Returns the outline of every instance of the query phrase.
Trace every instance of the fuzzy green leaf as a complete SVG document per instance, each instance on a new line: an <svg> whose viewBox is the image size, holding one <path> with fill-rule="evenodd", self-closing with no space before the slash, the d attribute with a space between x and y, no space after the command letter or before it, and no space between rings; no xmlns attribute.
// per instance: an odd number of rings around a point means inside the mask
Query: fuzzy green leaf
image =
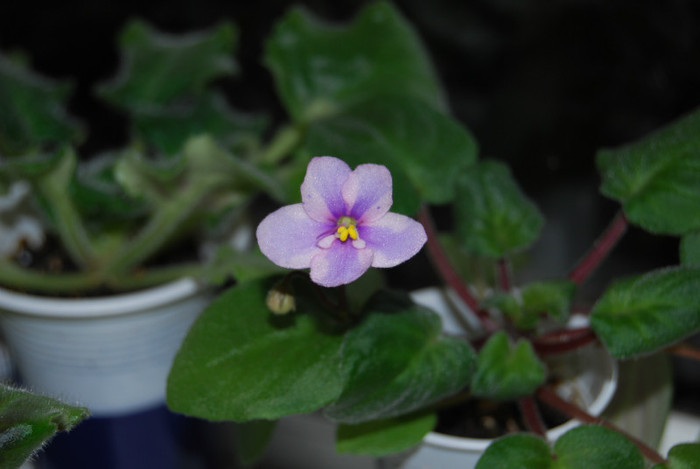
<svg viewBox="0 0 700 469"><path fill-rule="evenodd" d="M553 281L542 281L530 283L524 287L521 293L525 311L529 313L538 314L543 314L545 313L562 322L567 320L569 314L571 301L576 290L576 286L573 282L566 280L557 280Z"/></svg>
<svg viewBox="0 0 700 469"><path fill-rule="evenodd" d="M88 416L88 409L81 407L74 407L53 399L10 387L0 383L0 462L3 469L10 469L19 468L25 460L38 450L57 432L70 430L81 421Z"/></svg>
<svg viewBox="0 0 700 469"><path fill-rule="evenodd" d="M277 24L265 47L265 62L273 74L278 91L293 120L306 122L338 112L349 105L368 100L373 96L390 93L419 99L437 109L445 109L445 100L431 64L416 32L390 3L380 2L371 5L362 10L351 24L342 26L325 24L303 9L293 9Z"/></svg>
<svg viewBox="0 0 700 469"><path fill-rule="evenodd" d="M591 425L578 427L568 432L558 439L554 446L554 457L548 445L543 439L530 434L519 434L509 435L497 440L488 447L477 464L476 469L597 469L604 468L627 469L643 469L644 461L636 446L621 434L605 428Z"/></svg>
<svg viewBox="0 0 700 469"><path fill-rule="evenodd" d="M287 415L314 411L337 398L342 388L343 380L340 370L340 350L343 335L325 329L311 313L316 306L297 300L297 313L275 318L265 305L265 299L271 282L259 281L235 286L221 295L208 307L191 328L176 357L168 379L167 402L174 411L211 420L248 421L258 419L274 419Z"/></svg>
<svg viewBox="0 0 700 469"><path fill-rule="evenodd" d="M596 162L602 177L601 193L621 202L628 220L651 232L682 235L700 229L700 177L700 108L636 143L616 149L599 151Z"/></svg>
<svg viewBox="0 0 700 469"><path fill-rule="evenodd" d="M597 469L604 468L627 469L644 469L643 457L635 445L620 433L600 426L588 425L575 428L569 431L557 440L554 446L554 451L557 459L551 464L551 469Z"/></svg>
<svg viewBox="0 0 700 469"><path fill-rule="evenodd" d="M485 160L465 173L458 179L456 195L459 203L455 205L455 215L459 239L466 248L478 254L499 258L515 250L527 247L537 238L543 223L542 215L534 204L526 198L514 180L507 166L502 163L491 160Z"/></svg>
<svg viewBox="0 0 700 469"><path fill-rule="evenodd" d="M425 436L436 426L437 418L434 413L417 413L391 419L372 421L354 425L339 424L337 434L336 451L340 453L363 454L378 457L406 450L420 443Z"/></svg>
<svg viewBox="0 0 700 469"><path fill-rule="evenodd" d="M687 443L677 445L671 448L668 454L668 463L655 465L652 469L700 469L700 443Z"/></svg>
<svg viewBox="0 0 700 469"><path fill-rule="evenodd" d="M342 349L342 372L346 377L342 393L338 399L326 408L326 415L335 420L346 423L357 423L375 419L394 417L411 412L457 392L468 384L473 366L474 353L470 346L463 341L441 336L441 323L439 317L431 311L411 303L408 299L383 292L372 299L368 308L369 313L363 322L347 333Z"/></svg>
<svg viewBox="0 0 700 469"><path fill-rule="evenodd" d="M138 111L173 103L177 99L201 95L206 85L216 78L233 73L236 69L233 54L237 34L233 25L225 22L210 30L184 35L171 35L158 32L140 20L136 20L129 23L122 32L119 41L122 58L121 69L114 79L99 88L99 94L112 103L122 108Z"/></svg>
<svg viewBox="0 0 700 469"><path fill-rule="evenodd" d="M65 105L73 86L66 82L57 82L38 75L0 55L0 155L6 156L21 155L39 150L43 145L50 144L57 145L75 142L81 138L83 133L80 124L68 115Z"/></svg>
<svg viewBox="0 0 700 469"><path fill-rule="evenodd" d="M477 464L475 469L491 469L495 468L504 469L547 469L551 467L551 460L550 449L547 443L541 438L531 434L514 434L502 438L495 441L487 448Z"/></svg>
<svg viewBox="0 0 700 469"><path fill-rule="evenodd" d="M680 249L680 257L682 265L691 266L700 266L700 232L695 232L684 235L681 240Z"/></svg>
<svg viewBox="0 0 700 469"><path fill-rule="evenodd" d="M497 399L513 399L531 393L545 381L545 367L538 359L530 342L524 339L519 340L514 346L511 345L505 332L501 331L491 336L478 355L476 370L471 385L471 389L474 395Z"/></svg>
<svg viewBox="0 0 700 469"><path fill-rule="evenodd" d="M700 267L677 267L655 271L620 281L612 285L599 300L594 307L591 318L591 326L613 356L620 358L649 353L671 344L700 330Z"/></svg>
<svg viewBox="0 0 700 469"><path fill-rule="evenodd" d="M384 98L373 102L354 107L335 117L317 122L310 127L305 145L310 154L336 154L353 167L364 162L386 165L392 173L394 190L394 203L392 211L414 216L422 199L434 203L446 203L453 199L458 175L475 162L477 153L476 143L468 131L452 119L437 112L420 101L409 99Z"/></svg>

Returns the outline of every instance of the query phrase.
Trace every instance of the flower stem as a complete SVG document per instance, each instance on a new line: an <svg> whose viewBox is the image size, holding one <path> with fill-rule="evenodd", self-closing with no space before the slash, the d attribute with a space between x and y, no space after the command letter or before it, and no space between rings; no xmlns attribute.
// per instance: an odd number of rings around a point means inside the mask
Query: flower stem
<svg viewBox="0 0 700 469"><path fill-rule="evenodd" d="M295 148L299 145L303 137L303 133L299 127L295 125L286 125L277 131L272 140L262 153L260 159L262 163L273 166L277 164Z"/></svg>
<svg viewBox="0 0 700 469"><path fill-rule="evenodd" d="M600 237L596 241L594 245L586 255L572 270L568 276L570 280L577 284L581 284L589 275L603 260L609 253L626 231L628 223L624 213L620 210L616 215Z"/></svg>
<svg viewBox="0 0 700 469"><path fill-rule="evenodd" d="M546 428L542 420L536 401L530 396L527 396L520 398L518 402L521 413L526 424L530 431L540 436L546 436Z"/></svg>
<svg viewBox="0 0 700 469"><path fill-rule="evenodd" d="M582 347L598 339L595 334L588 326L583 328L558 330L536 337L532 342L535 349L539 354L543 355L563 353Z"/></svg>
<svg viewBox="0 0 700 469"><path fill-rule="evenodd" d="M508 292L511 286L510 283L510 277L508 261L504 258L500 258L498 261L499 280L500 286L503 291Z"/></svg>
<svg viewBox="0 0 700 469"><path fill-rule="evenodd" d="M427 235L427 247L434 264L439 273L443 279L455 292L471 311L475 313L486 330L491 332L497 330L498 326L493 321L487 312L479 307L479 303L470 292L449 260L440 243L437 236L437 232L427 206L423 205L419 211L418 218L425 230Z"/></svg>
<svg viewBox="0 0 700 469"><path fill-rule="evenodd" d="M693 359L700 362L700 349L683 344L679 344L667 348L666 351L674 354L681 357Z"/></svg>
<svg viewBox="0 0 700 469"><path fill-rule="evenodd" d="M559 396L550 388L545 386L538 389L536 393L537 397L545 403L566 414L586 424L591 424L600 425L620 433L634 443L643 455L650 461L655 464L665 463L667 462L660 454L640 440L605 420L591 415L589 413L575 405L563 399Z"/></svg>

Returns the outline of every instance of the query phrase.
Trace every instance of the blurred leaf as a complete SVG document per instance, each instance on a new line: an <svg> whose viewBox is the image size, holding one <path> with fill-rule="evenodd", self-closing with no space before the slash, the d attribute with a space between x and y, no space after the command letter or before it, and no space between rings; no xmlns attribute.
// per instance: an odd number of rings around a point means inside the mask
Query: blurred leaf
<svg viewBox="0 0 700 469"><path fill-rule="evenodd" d="M643 469L644 465L643 459L636 446L622 435L606 428L592 425L578 427L561 436L554 445L554 455L552 456L548 445L542 438L529 434L517 434L509 435L497 440L488 447L477 464L476 469L599 469L604 468L627 469Z"/></svg>
<svg viewBox="0 0 700 469"><path fill-rule="evenodd" d="M680 257L682 265L691 266L700 266L700 232L693 232L682 237L680 247Z"/></svg>
<svg viewBox="0 0 700 469"><path fill-rule="evenodd" d="M506 436L495 441L489 445L479 460L475 469L550 469L552 460L549 446L543 439L532 434L515 434Z"/></svg>
<svg viewBox="0 0 700 469"><path fill-rule="evenodd" d="M655 465L652 469L700 469L700 443L688 443L677 445L671 448L668 454L668 463Z"/></svg>
<svg viewBox="0 0 700 469"><path fill-rule="evenodd" d="M593 308L591 324L596 333L613 356L623 358L652 352L675 342L700 330L700 268L676 267L651 272L620 281L609 287Z"/></svg>
<svg viewBox="0 0 700 469"><path fill-rule="evenodd" d="M548 315L563 323L568 318L571 300L577 286L572 282L567 280L556 280L552 281L540 281L527 284L517 293L495 292L481 303L485 308L494 307L508 316L518 328L527 329L535 327L542 316Z"/></svg>
<svg viewBox="0 0 700 469"><path fill-rule="evenodd" d="M380 2L364 8L350 25L342 26L325 24L300 8L293 9L277 24L265 47L265 62L274 76L278 92L293 120L306 122L338 112L350 105L369 100L372 96L392 94L416 98L437 109L444 110L446 106L442 91L428 57L414 30L390 3Z"/></svg>
<svg viewBox="0 0 700 469"><path fill-rule="evenodd" d="M558 469L597 469L604 468L627 469L644 469L643 457L635 445L620 433L608 429L601 426L587 425L572 429L559 438L554 445L556 460L552 463L552 467Z"/></svg>
<svg viewBox="0 0 700 469"><path fill-rule="evenodd" d="M0 153L4 156L21 155L39 150L43 146L48 144L59 145L78 141L82 136L82 130L77 121L68 115L65 105L73 86L66 82L57 82L35 74L29 70L9 61L6 57L0 56Z"/></svg>
<svg viewBox="0 0 700 469"><path fill-rule="evenodd" d="M545 368L536 355L530 342L522 338L513 346L511 345L505 332L501 331L492 335L480 351L477 360L476 370L472 379L471 388L474 395L496 399L511 399L530 394L545 381Z"/></svg>
<svg viewBox="0 0 700 469"><path fill-rule="evenodd" d="M32 454L38 450L56 433L60 431L68 431L89 415L86 408L70 406L56 400L0 384L0 453L2 457L0 462L3 469L10 469L19 468Z"/></svg>
<svg viewBox="0 0 700 469"><path fill-rule="evenodd" d="M362 322L347 333L343 344L341 371L346 377L342 393L339 398L326 408L325 413L329 418L345 423L354 423L406 414L457 392L468 384L473 366L474 352L466 342L457 339L441 336L441 321L434 312L413 304L405 297L382 292L373 299L368 306L368 314Z"/></svg>
<svg viewBox="0 0 700 469"><path fill-rule="evenodd" d="M265 278L274 275L286 272L287 270L274 264L258 250L244 252L235 250L229 246L223 246L217 250L215 257L212 262L207 268L207 282L215 284L222 284L229 278L234 278L237 282L242 283Z"/></svg>
<svg viewBox="0 0 700 469"><path fill-rule="evenodd" d="M305 146L311 154L330 154L341 158L353 167L364 162L386 165L392 173L394 201L393 211L410 215L417 213L420 202L424 200L434 203L446 203L453 199L458 176L476 161L477 145L470 133L454 120L441 114L416 99L383 97L350 109L338 116L317 122L310 127Z"/></svg>
<svg viewBox="0 0 700 469"><path fill-rule="evenodd" d="M132 20L122 31L119 41L122 59L120 71L113 80L100 86L98 91L101 96L121 108L136 111L147 111L183 98L201 95L206 85L216 78L234 73L236 67L233 56L237 32L232 24L225 22L210 30L184 35L172 35L159 32L140 20Z"/></svg>
<svg viewBox="0 0 700 469"><path fill-rule="evenodd" d="M458 179L456 197L459 203L455 204L455 214L458 236L465 247L479 254L500 258L515 250L526 247L536 240L543 223L542 216L537 208L521 191L505 164L491 160L485 160L465 173Z"/></svg>
<svg viewBox="0 0 700 469"><path fill-rule="evenodd" d="M72 181L70 187L71 194L84 218L93 222L98 219L112 224L135 218L144 213L144 206L142 202L128 197L121 186L116 182L115 175L116 154L105 154L79 166L76 176Z"/></svg>
<svg viewBox="0 0 700 469"><path fill-rule="evenodd" d="M343 381L340 371L340 350L343 335L324 330L310 313L313 307L306 302L297 301L297 314L274 318L265 305L265 298L271 283L258 281L235 286L221 295L208 307L191 328L176 357L168 378L167 401L171 409L184 414L212 420L246 421L260 419L275 419L289 414L311 412L334 400L340 393Z"/></svg>
<svg viewBox="0 0 700 469"><path fill-rule="evenodd" d="M638 142L616 149L600 151L597 156L597 164L602 177L601 193L621 202L628 220L651 232L682 235L700 229L700 140L700 108L655 132Z"/></svg>
<svg viewBox="0 0 700 469"><path fill-rule="evenodd" d="M254 463L262 457L275 429L277 420L254 420L252 421L237 424L236 440L237 439L236 451L239 461L245 465L249 465Z"/></svg>
<svg viewBox="0 0 700 469"><path fill-rule="evenodd" d="M338 428L336 443L336 451L340 453L363 454L378 457L406 450L420 443L423 439L436 426L437 418L433 412L427 413L417 413L391 419L372 421L354 425L340 424Z"/></svg>
<svg viewBox="0 0 700 469"><path fill-rule="evenodd" d="M267 124L267 119L261 115L245 115L232 109L223 96L217 93L208 93L199 100L189 103L180 103L176 105L140 112L134 116L134 125L139 134L166 154L173 155L180 151L188 138L205 132L210 134L227 148L232 149L240 147L251 146L258 141Z"/></svg>

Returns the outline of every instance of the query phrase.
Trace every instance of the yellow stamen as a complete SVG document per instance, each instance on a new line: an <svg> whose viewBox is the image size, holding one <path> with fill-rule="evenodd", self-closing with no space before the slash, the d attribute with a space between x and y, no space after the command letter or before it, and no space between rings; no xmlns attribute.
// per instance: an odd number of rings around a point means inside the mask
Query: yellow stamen
<svg viewBox="0 0 700 469"><path fill-rule="evenodd" d="M360 237L356 228L356 221L352 217L344 216L338 219L336 235L334 235L342 241L340 242L345 242L349 236L352 240L356 240Z"/></svg>

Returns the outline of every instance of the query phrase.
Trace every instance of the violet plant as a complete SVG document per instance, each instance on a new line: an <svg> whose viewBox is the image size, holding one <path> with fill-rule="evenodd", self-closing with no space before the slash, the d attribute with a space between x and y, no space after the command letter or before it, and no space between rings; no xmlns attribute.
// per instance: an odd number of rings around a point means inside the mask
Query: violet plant
<svg viewBox="0 0 700 469"><path fill-rule="evenodd" d="M260 251L273 263L239 271L236 284L217 298L194 325L175 360L168 381L168 404L174 411L207 419L240 422L242 434L260 436L254 444L240 448L246 461L258 455L278 418L316 411L337 424L337 451L381 456L417 446L436 425L438 410L469 399L485 398L518 403L523 416L522 432L501 437L485 452L477 468L605 467L642 468L647 460L661 468L679 468L698 459L699 444L682 445L661 456L649 444L556 394L553 382L557 376L545 366L548 359L598 342L619 360L678 350L680 341L700 330L698 247L700 180L696 177L700 151L700 112L694 112L637 143L597 154L603 194L621 202L621 210L591 249L565 278L515 284L510 259L536 241L544 221L537 207L523 193L505 165L497 160L477 159L477 146L470 132L450 116L438 81L416 34L392 6L381 2L363 9L351 25L330 27L302 10L293 10L277 24L266 44L264 57L292 123L278 132L279 145L266 154L265 163L287 168L289 204L267 215L256 230ZM681 265L632 276L611 284L591 309L585 326L567 328L577 289L612 250L630 223L658 234L681 237ZM387 290L383 268L403 263L407 270L424 241L438 276L479 319L477 336L444 335L439 317L395 287ZM540 410L549 406L584 423L555 442L546 441ZM477 289L461 275L464 258L491 264L495 274L476 279L489 287ZM452 234L438 233L432 218L432 206L450 205L456 226Z"/></svg>
<svg viewBox="0 0 700 469"><path fill-rule="evenodd" d="M328 25L301 9L293 9L279 21L264 45L264 60L290 121L263 139L264 119L241 117L212 86L213 79L232 73L234 33L230 25L184 39L162 36L137 21L126 28L120 40L125 56L119 77L100 88L99 95L131 116L132 138L124 148L82 170L71 144L81 137L80 127L58 110L66 88L27 75L16 60L0 62L6 104L0 114L1 188L20 178L32 183L50 233L63 242L75 269L64 274L38 273L9 260L0 261L0 282L13 287L52 291L139 287L187 274L215 284L230 277L234 281L197 320L181 347L168 379L168 405L176 412L211 420L240 422L242 433L261 437L239 450L246 461L257 457L277 419L294 414L319 412L338 425L337 450L379 456L414 448L436 425L439 409L477 396L518 403L524 418L523 432L495 440L477 467L642 468L645 460L665 469L688 467L698 459L699 444L680 445L665 455L613 425L592 416L554 392L546 358L598 342L620 360L679 350L699 356L680 342L700 329L700 178L700 111L695 111L638 142L597 154L603 194L620 202L621 212L567 277L519 284L510 261L538 238L544 221L536 205L525 196L503 162L480 158L474 136L451 115L433 65L414 30L392 5L381 2L369 5L348 26ZM587 326L566 328L577 289L601 263L631 223L656 234L681 237L680 265L624 278L608 287L591 309ZM417 304L391 282L392 267L415 268L415 256L424 244L438 276L479 319L478 336L444 335L438 314ZM221 251L211 264L196 261L160 266L146 262L175 240L223 223L242 213L256 221L260 252ZM585 423L553 443L546 441L539 410L550 406ZM435 206L450 207L455 222L453 233L438 233L432 218ZM462 271L475 261L492 266L494 274L467 279ZM251 203L262 192L283 208L260 214Z"/></svg>

